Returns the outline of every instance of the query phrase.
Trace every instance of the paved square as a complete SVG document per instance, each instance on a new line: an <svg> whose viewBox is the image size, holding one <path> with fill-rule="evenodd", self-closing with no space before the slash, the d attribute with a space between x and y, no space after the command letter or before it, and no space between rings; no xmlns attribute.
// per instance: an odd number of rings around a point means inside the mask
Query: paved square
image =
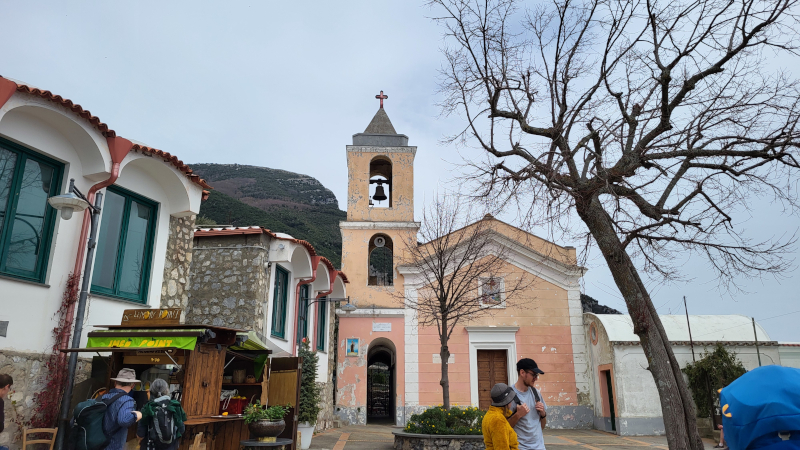
<svg viewBox="0 0 800 450"><path fill-rule="evenodd" d="M660 450L668 450L666 436L645 436L623 437L596 430L557 430L545 429L545 445L551 450L643 450L647 449ZM393 450L393 432L401 429L397 427L381 425L370 425L368 426L350 426L342 428L328 430L314 436L311 446L311 450ZM704 439L705 449L710 450L716 444L711 439Z"/></svg>

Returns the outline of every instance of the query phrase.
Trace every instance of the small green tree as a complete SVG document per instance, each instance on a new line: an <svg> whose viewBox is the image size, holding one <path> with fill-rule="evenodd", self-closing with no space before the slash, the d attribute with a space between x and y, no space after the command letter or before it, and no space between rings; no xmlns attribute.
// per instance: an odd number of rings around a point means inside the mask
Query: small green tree
<svg viewBox="0 0 800 450"><path fill-rule="evenodd" d="M747 371L733 352L729 352L722 344L718 343L712 352L706 352L700 360L689 364L682 370L688 377L689 386L697 409L697 417L710 417L710 410L709 405L713 404L715 392L728 385Z"/></svg>
<svg viewBox="0 0 800 450"><path fill-rule="evenodd" d="M318 357L315 352L311 350L308 338L303 338L301 344L299 355L302 359L300 393L299 422L307 422L313 425L317 420L318 415L320 411L321 392L316 382L317 374Z"/></svg>

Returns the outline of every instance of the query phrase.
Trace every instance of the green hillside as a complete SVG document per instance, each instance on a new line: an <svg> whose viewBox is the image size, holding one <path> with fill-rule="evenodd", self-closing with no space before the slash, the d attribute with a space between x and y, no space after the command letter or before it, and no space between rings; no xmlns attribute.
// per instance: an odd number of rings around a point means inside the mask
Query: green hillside
<svg viewBox="0 0 800 450"><path fill-rule="evenodd" d="M335 196L314 178L285 171L251 166L211 164L192 164L193 171L205 179L214 187L207 200L202 203L197 224L213 223L234 226L262 226L274 232L281 232L310 242L321 256L325 256L338 268L341 263L341 235L338 222L346 219L346 212L339 210Z"/></svg>

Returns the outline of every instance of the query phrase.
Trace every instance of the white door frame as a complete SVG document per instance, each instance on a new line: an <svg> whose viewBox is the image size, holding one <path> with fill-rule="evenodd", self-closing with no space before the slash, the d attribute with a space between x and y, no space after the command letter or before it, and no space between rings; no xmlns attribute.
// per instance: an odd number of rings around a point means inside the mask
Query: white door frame
<svg viewBox="0 0 800 450"><path fill-rule="evenodd" d="M467 326L469 337L470 388L471 392L471 404L475 407L479 406L477 350L507 350L507 365L509 386L516 381L516 370L515 370L517 358L516 351L516 333L520 327L473 326Z"/></svg>

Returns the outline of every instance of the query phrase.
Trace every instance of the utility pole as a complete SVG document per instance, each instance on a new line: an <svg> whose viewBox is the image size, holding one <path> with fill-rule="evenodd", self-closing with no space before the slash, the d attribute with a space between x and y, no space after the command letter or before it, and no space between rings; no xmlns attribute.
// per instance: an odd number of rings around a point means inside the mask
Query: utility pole
<svg viewBox="0 0 800 450"><path fill-rule="evenodd" d="M757 336L756 327L754 318L751 317L753 326L755 342L755 345L758 357L759 367L763 366L762 365L761 362L760 353L758 345L758 341Z"/></svg>
<svg viewBox="0 0 800 450"><path fill-rule="evenodd" d="M693 345L693 341L691 333L690 322L689 320L688 309L686 305L686 298L684 295L683 298L685 309L687 321L687 326L689 333L689 338L691 350L692 352L693 362L696 362L695 354Z"/></svg>

